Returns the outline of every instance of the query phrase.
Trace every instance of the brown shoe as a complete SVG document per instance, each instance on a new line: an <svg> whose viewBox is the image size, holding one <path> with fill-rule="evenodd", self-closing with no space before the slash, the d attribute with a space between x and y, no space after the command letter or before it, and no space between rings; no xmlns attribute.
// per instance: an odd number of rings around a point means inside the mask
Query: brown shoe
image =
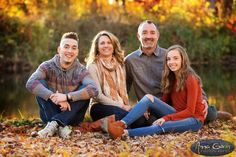
<svg viewBox="0 0 236 157"><path fill-rule="evenodd" d="M111 123L115 122L115 115L113 115L100 119L100 123L101 129L102 131L108 133L108 127Z"/></svg>
<svg viewBox="0 0 236 157"><path fill-rule="evenodd" d="M85 133L86 132L94 132L103 131L107 130L103 128L107 128L106 126L110 123L115 122L115 115L111 115L109 116L108 116L94 122L84 122L80 123L80 127L78 127L78 131L79 129L80 131Z"/></svg>
<svg viewBox="0 0 236 157"><path fill-rule="evenodd" d="M108 132L110 136L114 139L121 137L124 132L125 126L125 124L121 121L117 121L112 123L108 126Z"/></svg>
<svg viewBox="0 0 236 157"><path fill-rule="evenodd" d="M233 117L231 113L224 111L218 111L217 114L217 119L222 120L231 120Z"/></svg>

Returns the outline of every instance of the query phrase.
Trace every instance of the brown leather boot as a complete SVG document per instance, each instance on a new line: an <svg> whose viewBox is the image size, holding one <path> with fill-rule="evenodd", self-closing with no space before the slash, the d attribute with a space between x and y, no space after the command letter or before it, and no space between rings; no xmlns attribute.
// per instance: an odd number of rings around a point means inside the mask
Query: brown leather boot
<svg viewBox="0 0 236 157"><path fill-rule="evenodd" d="M227 121L225 120L230 120L234 117L233 116L231 113L224 111L218 111L217 114L217 119Z"/></svg>
<svg viewBox="0 0 236 157"><path fill-rule="evenodd" d="M80 130L82 132L92 132L105 131L109 129L106 129L109 123L115 122L115 115L111 115L106 117L105 117L94 122L84 122L80 123L80 127L77 129Z"/></svg>
<svg viewBox="0 0 236 157"><path fill-rule="evenodd" d="M125 124L121 121L115 121L117 122L110 123L108 127L108 132L110 136L114 139L121 137L124 132L125 127L126 128Z"/></svg>

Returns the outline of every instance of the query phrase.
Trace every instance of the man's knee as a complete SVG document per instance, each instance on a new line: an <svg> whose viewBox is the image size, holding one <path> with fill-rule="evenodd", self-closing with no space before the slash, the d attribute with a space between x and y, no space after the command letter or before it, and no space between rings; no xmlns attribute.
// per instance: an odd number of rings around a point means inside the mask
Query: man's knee
<svg viewBox="0 0 236 157"><path fill-rule="evenodd" d="M84 108L89 106L90 100L77 100L79 101L69 102L69 103L71 106L72 107L76 109L79 109Z"/></svg>
<svg viewBox="0 0 236 157"><path fill-rule="evenodd" d="M39 106L44 105L48 103L49 103L49 98L48 101L44 100L42 97L36 96L35 98L37 103Z"/></svg>
<svg viewBox="0 0 236 157"><path fill-rule="evenodd" d="M145 96L150 100L152 101L150 102L154 102L154 96L150 94L146 94Z"/></svg>

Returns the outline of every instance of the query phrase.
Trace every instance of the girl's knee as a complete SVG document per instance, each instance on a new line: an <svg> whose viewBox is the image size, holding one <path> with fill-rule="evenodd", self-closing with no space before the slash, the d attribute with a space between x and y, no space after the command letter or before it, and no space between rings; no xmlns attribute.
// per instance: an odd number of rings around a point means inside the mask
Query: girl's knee
<svg viewBox="0 0 236 157"><path fill-rule="evenodd" d="M150 100L152 101L150 102L154 102L154 96L150 94L146 94L145 96Z"/></svg>

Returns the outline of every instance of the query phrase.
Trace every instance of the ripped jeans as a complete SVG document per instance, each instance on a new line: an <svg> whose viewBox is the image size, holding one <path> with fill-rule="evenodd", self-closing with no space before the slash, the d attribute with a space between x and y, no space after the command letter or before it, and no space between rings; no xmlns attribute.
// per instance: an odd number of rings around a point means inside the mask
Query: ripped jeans
<svg viewBox="0 0 236 157"><path fill-rule="evenodd" d="M149 135L166 133L173 132L182 132L190 130L194 131L198 131L202 126L202 122L199 120L195 118L191 117L180 120L174 121L168 121L164 123L160 126L158 125L152 125L150 126L133 129L127 129L129 136L142 136ZM147 110L147 109L151 109L155 114L161 117L165 116L166 115L176 113L176 110L171 106L167 104L159 99L155 97L154 98L154 102L153 102L146 96L144 96L135 106L122 120L128 126L133 123L136 119L143 115Z"/></svg>

